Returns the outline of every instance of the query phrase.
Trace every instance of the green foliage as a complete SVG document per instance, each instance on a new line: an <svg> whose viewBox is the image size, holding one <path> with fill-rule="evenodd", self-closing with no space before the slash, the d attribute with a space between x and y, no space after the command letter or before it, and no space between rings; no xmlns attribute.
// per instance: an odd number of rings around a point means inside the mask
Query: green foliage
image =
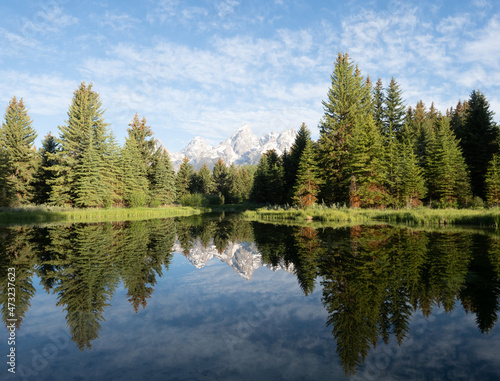
<svg viewBox="0 0 500 381"><path fill-rule="evenodd" d="M385 178L384 157L384 152L380 133L370 115L366 121L355 126L349 139L347 148L349 153L348 161L345 167L349 169L351 182L349 193L349 199L351 206L356 207L362 206L367 207L373 207L382 206L387 203L386 198L387 193L382 184Z"/></svg>
<svg viewBox="0 0 500 381"><path fill-rule="evenodd" d="M54 174L51 167L55 164L54 156L57 150L57 144L54 137L49 133L42 142L42 147L38 153L39 163L38 168L34 176L34 184L33 182L34 194L33 201L37 204L44 204L48 202L50 197L51 188L49 184L54 178Z"/></svg>
<svg viewBox="0 0 500 381"><path fill-rule="evenodd" d="M324 184L321 194L323 200L328 203L339 202L346 202L349 198L349 183L351 179L351 174L347 165L349 158L348 140L356 128L367 123L373 123L373 117L372 113L370 87L366 85L359 71L350 60L347 54L339 53L331 77L331 86L328 93L328 101L323 101L324 115L320 123L320 137L318 143L318 160L321 168Z"/></svg>
<svg viewBox="0 0 500 381"><path fill-rule="evenodd" d="M28 204L32 200L34 191L32 187L33 178L37 168L37 158L34 146L34 141L37 135L32 126L32 121L22 99L18 100L15 96L10 101L6 109L5 117L0 130L0 159L2 162L0 166L0 205L7 206L15 206Z"/></svg>
<svg viewBox="0 0 500 381"><path fill-rule="evenodd" d="M147 170L137 143L137 140L133 138L133 135L126 139L126 143L122 149L121 160L122 176L121 180L122 188L121 192L123 201L127 206L134 207L144 206L148 203L149 189L147 175Z"/></svg>
<svg viewBox="0 0 500 381"><path fill-rule="evenodd" d="M203 193L208 195L215 193L215 186L213 178L212 173L205 162L198 172L193 174L191 187L193 192Z"/></svg>
<svg viewBox="0 0 500 381"><path fill-rule="evenodd" d="M486 195L487 201L489 206L493 206L497 207L500 206L500 154L494 154L489 164L487 172L485 181L486 189Z"/></svg>
<svg viewBox="0 0 500 381"><path fill-rule="evenodd" d="M176 190L177 198L179 199L190 192L190 188L192 181L193 173L194 171L192 166L189 162L189 158L185 157L182 162L176 176Z"/></svg>
<svg viewBox="0 0 500 381"><path fill-rule="evenodd" d="M294 142L290 150L289 155L283 155L284 175L285 189L289 191L288 200L290 200L294 195L294 189L296 184L297 176L302 155L309 141L311 143L311 132L303 122L297 134Z"/></svg>
<svg viewBox="0 0 500 381"><path fill-rule="evenodd" d="M406 111L406 107L402 98L402 90L393 77L391 81L385 97L384 98L384 102L385 106L383 110L384 132L386 139L400 139L401 137Z"/></svg>
<svg viewBox="0 0 500 381"><path fill-rule="evenodd" d="M440 116L436 121L436 135L429 147L429 153L427 157L427 182L429 189L429 197L434 200L437 200L440 207L451 207L459 205L466 205L470 198L470 188L467 168L460 148L458 142L450 128L449 122L449 118Z"/></svg>
<svg viewBox="0 0 500 381"><path fill-rule="evenodd" d="M155 207L161 205L171 204L176 200L175 175L167 150L161 150L156 156L151 166L150 175L151 173L149 186L150 200L150 206Z"/></svg>
<svg viewBox="0 0 500 381"><path fill-rule="evenodd" d="M485 197L485 179L488 165L494 154L498 151L499 135L499 129L493 120L493 113L485 96L479 91L472 91L468 101L463 124L459 124L456 130L470 174L471 186L473 194L481 197Z"/></svg>
<svg viewBox="0 0 500 381"><path fill-rule="evenodd" d="M316 203L320 185L320 181L318 175L318 170L315 161L313 148L313 144L310 140L306 140L306 144L301 155L295 182L294 191L294 196L293 198L294 204L300 207L308 207Z"/></svg>
<svg viewBox="0 0 500 381"><path fill-rule="evenodd" d="M68 119L65 125L59 126L60 138L56 139L59 148L54 155L48 155L55 161L50 170L54 173L54 178L48 181L51 186L51 195L49 200L53 205L104 206L109 206L112 202L114 179L111 178L111 168L116 168L116 145L113 134L108 130L108 124L104 121L102 105L99 94L92 90L92 84L86 85L83 81L74 94L68 113ZM89 185L90 179L95 179L99 182L94 185Z"/></svg>
<svg viewBox="0 0 500 381"><path fill-rule="evenodd" d="M255 174L251 196L252 201L260 203L282 204L285 198L284 191L284 171L282 159L277 154L275 150L271 150L262 155Z"/></svg>

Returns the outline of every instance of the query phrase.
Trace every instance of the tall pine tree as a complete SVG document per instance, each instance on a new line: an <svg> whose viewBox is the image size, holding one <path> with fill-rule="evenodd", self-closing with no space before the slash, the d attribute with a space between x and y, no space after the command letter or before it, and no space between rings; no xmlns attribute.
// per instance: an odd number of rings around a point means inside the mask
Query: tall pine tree
<svg viewBox="0 0 500 381"><path fill-rule="evenodd" d="M109 124L104 121L102 105L99 94L92 90L92 84L86 85L83 81L75 92L68 113L68 119L65 125L59 126L60 138L56 139L59 149L53 157L55 164L51 167L55 174L55 178L49 182L51 186L50 202L59 205L87 205L85 197L89 197L89 202L93 204L95 200L102 196L102 202L100 206L108 206L112 203L113 187L114 180L111 175L112 168L116 166L117 149L113 134L108 128ZM82 167L92 165L99 174L95 177L93 172L82 170ZM93 180L100 181L90 188L80 189ZM85 153L89 148L95 152ZM83 199L83 194L87 194Z"/></svg>
<svg viewBox="0 0 500 381"><path fill-rule="evenodd" d="M295 204L302 208L310 206L316 203L320 188L320 181L314 155L313 144L311 140L306 140L306 144L301 155L293 191L294 190L293 200Z"/></svg>
<svg viewBox="0 0 500 381"><path fill-rule="evenodd" d="M5 117L0 130L0 158L2 161L0 171L0 204L6 206L11 206L24 205L30 203L33 197L33 192L32 183L37 164L36 152L34 146L34 141L37 135L32 126L32 121L22 99L18 99L14 96L10 101L6 109Z"/></svg>
<svg viewBox="0 0 500 381"><path fill-rule="evenodd" d="M441 207L454 207L460 205L466 205L470 198L470 190L469 175L459 143L451 129L449 123L449 118L441 116L436 119L436 132L435 137L429 147L429 153L427 157L427 182L429 190L429 196L432 200L436 200Z"/></svg>
<svg viewBox="0 0 500 381"><path fill-rule="evenodd" d="M460 140L460 142L466 162L470 171L471 187L474 195L485 198L485 187L484 183L487 169L492 157L498 150L499 129L493 120L494 113L490 110L490 106L484 94L479 91L472 91L469 99L467 105L464 122L462 127L457 127L457 136Z"/></svg>
<svg viewBox="0 0 500 381"><path fill-rule="evenodd" d="M370 99L369 89L359 71L354 65L347 54L339 53L331 77L331 86L328 93L328 101L323 101L324 115L320 123L320 136L318 144L318 160L322 169L324 184L321 194L324 201L328 203L337 202L347 202L349 195L349 186L351 177L346 165L348 158L348 141L355 128L366 123L368 118L373 120L372 109Z"/></svg>

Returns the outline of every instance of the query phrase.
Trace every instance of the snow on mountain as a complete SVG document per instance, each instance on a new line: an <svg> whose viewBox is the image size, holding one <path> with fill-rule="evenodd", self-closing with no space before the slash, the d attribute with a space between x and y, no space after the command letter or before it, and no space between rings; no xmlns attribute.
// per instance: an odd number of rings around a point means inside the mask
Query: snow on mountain
<svg viewBox="0 0 500 381"><path fill-rule="evenodd" d="M188 253L184 253L189 261L198 269L203 268L212 258L216 258L230 266L243 278L247 280L251 279L254 271L262 266L274 271L282 270L290 273L294 273L294 268L293 264L286 264L281 261L275 266L262 263L262 256L254 243L244 242L230 242L224 251L220 253L217 249L213 241L204 248L199 237L194 243ZM177 239L171 251L182 253L183 249Z"/></svg>
<svg viewBox="0 0 500 381"><path fill-rule="evenodd" d="M297 133L295 129L286 130L279 134L272 132L260 138L253 134L249 125L246 124L241 127L227 139L214 147L210 146L202 137L196 137L182 150L176 153L169 153L173 166L177 171L183 159L187 156L194 167L197 171L205 162L211 170L220 157L227 165L234 164L241 165L248 164L252 165L258 163L262 154L269 150L274 149L281 155L285 149L289 151L294 142ZM163 146L161 142L157 144Z"/></svg>

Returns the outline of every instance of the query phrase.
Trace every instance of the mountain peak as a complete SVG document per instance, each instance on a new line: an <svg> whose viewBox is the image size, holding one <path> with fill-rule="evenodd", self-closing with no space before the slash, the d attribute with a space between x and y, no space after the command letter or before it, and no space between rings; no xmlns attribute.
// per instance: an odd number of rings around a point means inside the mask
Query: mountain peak
<svg viewBox="0 0 500 381"><path fill-rule="evenodd" d="M249 124L244 124L239 128L228 138L215 147L211 147L203 138L197 136L181 151L170 155L175 169L178 169L183 158L186 156L190 159L190 163L198 170L205 163L209 168L213 168L216 162L220 158L228 165L232 164L243 165L248 164L253 165L258 163L262 154L271 149L275 149L278 154L282 154L285 149L289 151L295 140L296 131L291 129L284 131L279 134L274 132L268 134L264 137L260 138L252 133Z"/></svg>

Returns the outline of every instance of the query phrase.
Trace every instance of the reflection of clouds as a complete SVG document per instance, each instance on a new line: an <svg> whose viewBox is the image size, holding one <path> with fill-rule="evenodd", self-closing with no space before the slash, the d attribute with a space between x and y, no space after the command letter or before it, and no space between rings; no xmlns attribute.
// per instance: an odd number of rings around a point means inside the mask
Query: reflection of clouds
<svg viewBox="0 0 500 381"><path fill-rule="evenodd" d="M435 307L431 315L431 319L427 319L418 312L414 315L407 338L399 348L395 339L391 337L389 344L379 343L376 348L369 351L366 361L359 372L354 376L353 380L383 379L394 380L424 379L429 380L500 380L500 365L498 365L498 353L500 353L500 337L498 333L498 329L489 335L483 335L479 333L473 315L467 315L462 308L457 308L451 313L445 313L442 307Z"/></svg>
<svg viewBox="0 0 500 381"><path fill-rule="evenodd" d="M254 270L251 282L246 281L222 261L210 261L201 269L196 269L182 254L174 254L169 271L164 271L146 308L135 313L127 298L127 291L120 283L109 306L105 310L100 337L92 342L92 350L80 352L72 342L36 376L37 380L67 380L79 375L84 379L124 380L129 379L168 380L319 380L344 379L330 327L325 325L328 315L322 304L320 288L309 296L304 296L294 275L283 271L274 272L265 266ZM435 306L429 318L425 318L420 311L414 313L407 338L400 347L392 336L388 345L381 342L369 352L364 365L352 380L376 380L465 379L491 380L500 378L500 368L497 364L500 342L497 328L488 335L480 335L473 314L466 315L461 308L446 314L442 308ZM57 295L47 294L39 286L19 336L24 341L18 347L29 358L23 363L30 367L32 349L40 352L51 334L67 330L62 307L55 307ZM39 284L35 277L32 284Z"/></svg>

